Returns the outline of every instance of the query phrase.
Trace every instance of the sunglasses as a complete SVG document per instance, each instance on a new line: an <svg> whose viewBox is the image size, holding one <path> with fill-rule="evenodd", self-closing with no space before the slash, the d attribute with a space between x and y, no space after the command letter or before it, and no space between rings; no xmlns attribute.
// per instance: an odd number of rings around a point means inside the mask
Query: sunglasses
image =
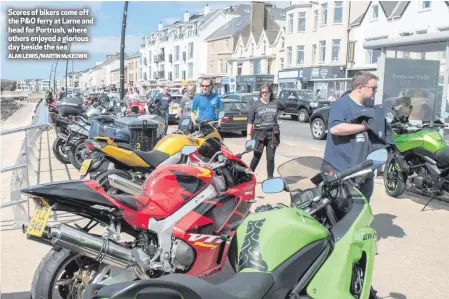
<svg viewBox="0 0 449 299"><path fill-rule="evenodd" d="M204 89L204 87L208 88L212 85L201 85L201 87L203 87Z"/></svg>
<svg viewBox="0 0 449 299"><path fill-rule="evenodd" d="M376 92L378 88L378 86L364 86L364 87L372 89L373 92Z"/></svg>

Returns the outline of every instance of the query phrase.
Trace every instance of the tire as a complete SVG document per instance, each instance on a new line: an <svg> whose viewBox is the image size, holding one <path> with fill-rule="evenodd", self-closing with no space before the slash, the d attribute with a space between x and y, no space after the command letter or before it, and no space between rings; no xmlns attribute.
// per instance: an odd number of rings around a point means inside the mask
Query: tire
<svg viewBox="0 0 449 299"><path fill-rule="evenodd" d="M61 250L53 248L47 254L42 260L39 265L34 274L34 275L31 287L31 299L57 299L64 298L59 294L55 297L53 295L54 283L59 273L65 269L62 269L71 264L66 264L70 261L80 255L70 251L66 249L61 249Z"/></svg>
<svg viewBox="0 0 449 299"><path fill-rule="evenodd" d="M300 109L298 113L298 118L299 122L303 123L307 123L309 120L309 116L310 118L308 111L305 109Z"/></svg>
<svg viewBox="0 0 449 299"><path fill-rule="evenodd" d="M385 166L383 178L386 192L388 195L396 198L403 194L405 190L406 186L407 176L404 172L397 171L393 169L394 165L395 159L391 158L387 162ZM391 178L391 174L392 175L397 177L396 181L394 185L390 185L389 179Z"/></svg>
<svg viewBox="0 0 449 299"><path fill-rule="evenodd" d="M247 130L244 130L240 132L243 134L241 135L246 136L247 134Z"/></svg>
<svg viewBox="0 0 449 299"><path fill-rule="evenodd" d="M326 127L325 123L322 119L318 118L314 118L310 125L312 137L317 140L322 140L326 138Z"/></svg>
<svg viewBox="0 0 449 299"><path fill-rule="evenodd" d="M70 159L68 155L64 155L62 149L65 145L65 140L60 137L58 137L54 140L52 148L53 152L53 153L56 159L60 162L64 164L69 164L71 163Z"/></svg>
<svg viewBox="0 0 449 299"><path fill-rule="evenodd" d="M83 143L84 143L84 139L80 139L82 140L78 140L70 149L69 153L70 163L78 170L80 170L82 162L80 164L78 161L76 157L76 151L79 146L84 146Z"/></svg>

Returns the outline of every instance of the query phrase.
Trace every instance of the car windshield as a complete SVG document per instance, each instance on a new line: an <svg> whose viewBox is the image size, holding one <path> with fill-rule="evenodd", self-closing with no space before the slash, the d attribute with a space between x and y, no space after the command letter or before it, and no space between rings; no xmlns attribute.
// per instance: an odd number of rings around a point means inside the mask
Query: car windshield
<svg viewBox="0 0 449 299"><path fill-rule="evenodd" d="M224 102L223 105L225 111L238 111L244 113L248 112L248 106L246 102Z"/></svg>
<svg viewBox="0 0 449 299"><path fill-rule="evenodd" d="M303 191L316 188L323 178L336 172L334 167L323 159L316 157L300 157L286 162L278 167L278 173L284 180L290 191L296 190Z"/></svg>

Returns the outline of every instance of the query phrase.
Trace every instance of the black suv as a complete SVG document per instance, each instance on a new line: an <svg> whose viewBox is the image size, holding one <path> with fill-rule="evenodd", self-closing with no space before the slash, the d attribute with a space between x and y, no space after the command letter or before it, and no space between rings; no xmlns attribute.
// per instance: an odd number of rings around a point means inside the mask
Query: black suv
<svg viewBox="0 0 449 299"><path fill-rule="evenodd" d="M279 94L279 100L285 105L286 109L283 115L291 115L292 120L298 120L303 123L308 122L310 117L313 113L314 110L323 107L327 106L332 102L325 100L320 99L318 102L315 98L314 100L313 92L309 90L287 89L283 89Z"/></svg>

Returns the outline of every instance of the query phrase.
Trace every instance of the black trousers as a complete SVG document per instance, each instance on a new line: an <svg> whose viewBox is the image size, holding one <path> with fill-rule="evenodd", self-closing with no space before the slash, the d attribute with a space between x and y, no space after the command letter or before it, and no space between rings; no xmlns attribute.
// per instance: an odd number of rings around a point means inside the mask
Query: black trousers
<svg viewBox="0 0 449 299"><path fill-rule="evenodd" d="M267 172L268 178L272 178L273 177L274 169L274 163L276 147L274 149L271 145L271 140L265 138L264 143L264 147L266 152L267 166ZM262 156L263 152L255 151L254 152L254 156L250 164L250 169L254 172L258 165Z"/></svg>

